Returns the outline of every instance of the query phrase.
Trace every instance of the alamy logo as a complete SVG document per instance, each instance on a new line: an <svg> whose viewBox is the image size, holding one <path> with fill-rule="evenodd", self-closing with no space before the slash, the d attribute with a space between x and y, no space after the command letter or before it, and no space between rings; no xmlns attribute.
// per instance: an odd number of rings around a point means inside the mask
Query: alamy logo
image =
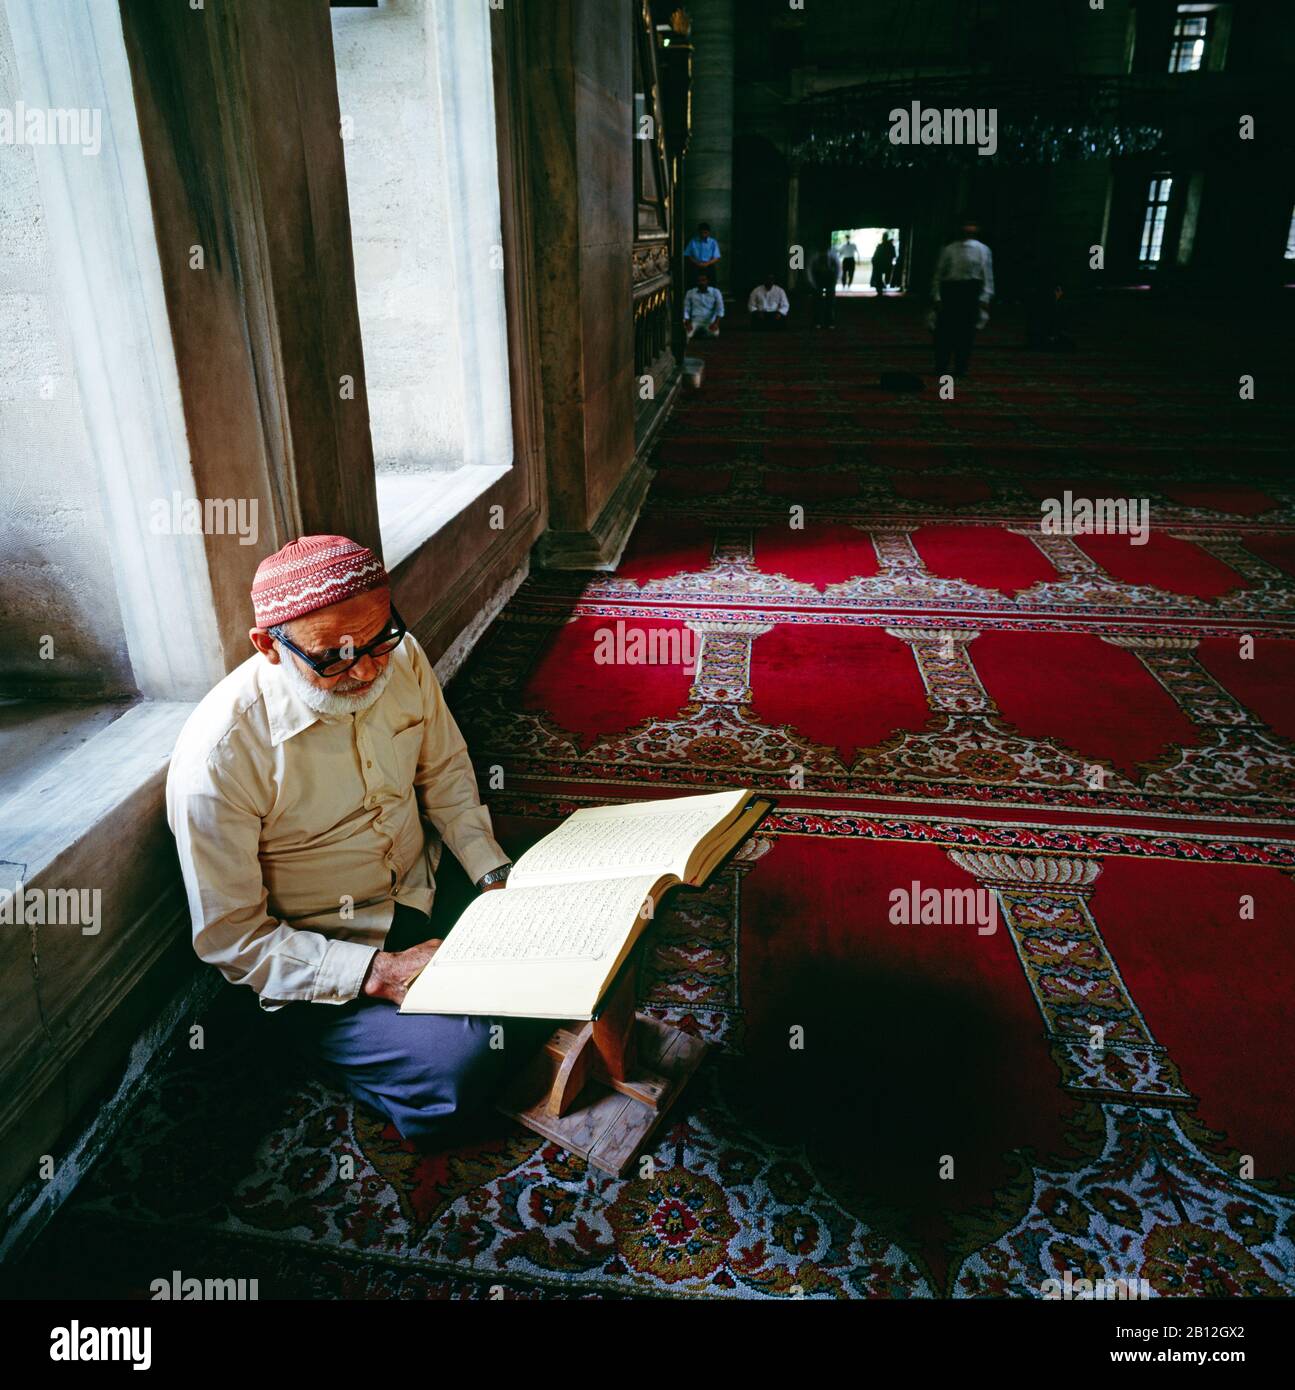
<svg viewBox="0 0 1295 1390"><path fill-rule="evenodd" d="M84 1327L75 1319L67 1326L58 1326L51 1329L50 1359L54 1361L130 1361L134 1370L148 1370L151 1365L151 1327Z"/></svg>
<svg viewBox="0 0 1295 1390"><path fill-rule="evenodd" d="M1152 1293L1147 1279L1102 1278L1096 1279L1074 1278L1070 1270L1066 1270L1061 1279L1051 1278L1043 1281L1040 1287L1041 1297L1050 1300L1149 1300Z"/></svg>
<svg viewBox="0 0 1295 1390"><path fill-rule="evenodd" d="M688 673L695 673L700 642L697 633L692 628L628 628L623 620L617 620L614 627L601 627L595 631L594 662L601 665L680 665Z"/></svg>
<svg viewBox="0 0 1295 1390"><path fill-rule="evenodd" d="M211 1278L183 1277L180 1271L174 1269L169 1278L159 1277L150 1282L150 1292L153 1300L190 1301L201 1300L224 1301L246 1301L259 1299L258 1279L230 1278L221 1279Z"/></svg>
<svg viewBox="0 0 1295 1390"><path fill-rule="evenodd" d="M919 881L913 881L907 889L897 888L890 892L890 923L906 925L928 924L939 925L976 925L979 935L991 935L997 931L997 897L989 889L939 889L932 887L923 888Z"/></svg>
<svg viewBox="0 0 1295 1390"><path fill-rule="evenodd" d="M1145 545L1149 538L1149 503L1147 499L1076 498L1068 489L1060 499L1048 498L1041 505L1042 515L1040 530L1045 535L1128 534L1132 545Z"/></svg>
<svg viewBox="0 0 1295 1390"><path fill-rule="evenodd" d="M992 156L997 151L997 108L922 108L920 102L914 100L909 108L893 108L888 115L890 120L889 141L895 145L976 145L980 156Z"/></svg>
<svg viewBox="0 0 1295 1390"><path fill-rule="evenodd" d="M53 109L29 107L19 99L12 108L0 107L0 145L79 145L84 156L98 156L102 146L101 135L102 112L98 109Z"/></svg>
<svg viewBox="0 0 1295 1390"><path fill-rule="evenodd" d="M258 536L258 518L259 506L257 498L185 498L178 490L168 498L158 497L151 500L149 526L151 534L182 535L238 535L240 545L256 544Z"/></svg>
<svg viewBox="0 0 1295 1390"><path fill-rule="evenodd" d="M33 926L80 926L82 936L97 936L101 929L101 889L49 888L26 888L21 880L17 880L13 889L0 889L0 925Z"/></svg>

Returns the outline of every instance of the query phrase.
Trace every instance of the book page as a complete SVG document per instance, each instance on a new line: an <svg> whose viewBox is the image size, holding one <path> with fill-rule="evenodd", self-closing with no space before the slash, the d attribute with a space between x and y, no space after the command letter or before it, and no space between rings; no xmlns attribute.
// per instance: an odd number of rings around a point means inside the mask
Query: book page
<svg viewBox="0 0 1295 1390"><path fill-rule="evenodd" d="M645 874L673 873L681 879L686 875L687 861L696 844L750 797L748 789L607 807L592 807L579 810L518 859L510 877L508 891L534 884L569 882Z"/></svg>
<svg viewBox="0 0 1295 1390"><path fill-rule="evenodd" d="M553 885L509 887L503 891L483 893L469 905L426 969L430 970L496 963L550 965L579 964L613 959L630 932L660 876L643 876Z"/></svg>
<svg viewBox="0 0 1295 1390"><path fill-rule="evenodd" d="M639 911L663 881L663 876L642 876L634 878L516 888L484 893L468 907L433 958L410 987L401 1006L401 1013L433 1013L573 1019L588 1018L649 919Z"/></svg>

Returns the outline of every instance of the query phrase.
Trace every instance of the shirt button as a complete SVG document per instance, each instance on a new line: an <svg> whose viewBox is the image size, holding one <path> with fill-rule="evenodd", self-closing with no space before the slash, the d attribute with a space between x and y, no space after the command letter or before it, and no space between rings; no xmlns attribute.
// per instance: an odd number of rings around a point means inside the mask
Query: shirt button
<svg viewBox="0 0 1295 1390"><path fill-rule="evenodd" d="M366 768L372 768L372 761L367 759L365 764Z"/></svg>

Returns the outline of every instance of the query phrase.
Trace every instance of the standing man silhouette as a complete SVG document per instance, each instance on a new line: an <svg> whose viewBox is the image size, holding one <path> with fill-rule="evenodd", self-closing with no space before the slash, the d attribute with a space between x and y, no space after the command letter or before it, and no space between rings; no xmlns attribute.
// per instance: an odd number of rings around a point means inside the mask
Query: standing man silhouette
<svg viewBox="0 0 1295 1390"><path fill-rule="evenodd" d="M896 249L889 232L883 232L882 240L874 250L872 264L871 284L879 296L883 294L886 284L890 281L896 261Z"/></svg>
<svg viewBox="0 0 1295 1390"><path fill-rule="evenodd" d="M840 274L840 258L836 249L829 244L814 255L808 267L808 275L815 292L814 327L835 328L835 302L837 282Z"/></svg>
<svg viewBox="0 0 1295 1390"><path fill-rule="evenodd" d="M691 285L696 285L699 274L703 271L707 272L711 285L716 283L717 266L721 256L719 244L712 234L709 223L699 223L697 235L688 242L684 249L684 254L688 267L688 277Z"/></svg>
<svg viewBox="0 0 1295 1390"><path fill-rule="evenodd" d="M968 219L961 226L958 238L946 245L938 257L933 277L931 294L935 315L936 375L946 373L952 359L954 377L967 376L974 334L987 320L987 311L994 292L992 255L988 247L978 239L979 226Z"/></svg>

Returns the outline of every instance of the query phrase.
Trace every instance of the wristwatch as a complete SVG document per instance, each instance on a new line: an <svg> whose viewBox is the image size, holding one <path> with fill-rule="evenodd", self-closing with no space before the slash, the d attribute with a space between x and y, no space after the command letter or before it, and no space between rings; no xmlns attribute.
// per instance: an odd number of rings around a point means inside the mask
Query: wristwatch
<svg viewBox="0 0 1295 1390"><path fill-rule="evenodd" d="M510 873L512 866L511 862L502 865L486 873L475 885L479 889L507 879Z"/></svg>

